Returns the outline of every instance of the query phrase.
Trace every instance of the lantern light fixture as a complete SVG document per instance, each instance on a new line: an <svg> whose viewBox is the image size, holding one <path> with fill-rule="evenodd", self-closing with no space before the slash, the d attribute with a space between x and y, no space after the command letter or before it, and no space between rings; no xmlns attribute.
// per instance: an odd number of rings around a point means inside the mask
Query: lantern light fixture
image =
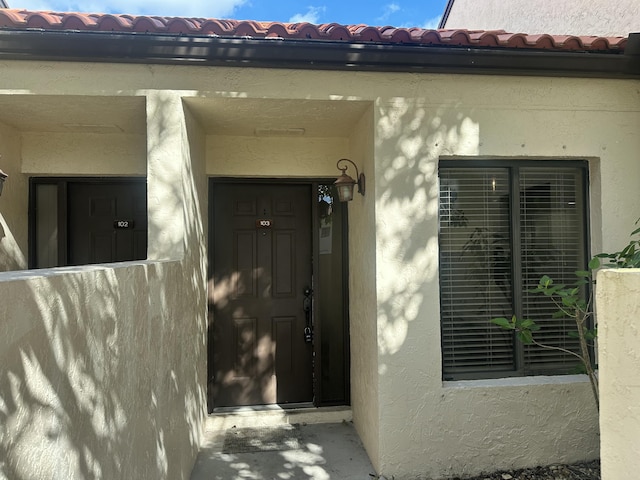
<svg viewBox="0 0 640 480"><path fill-rule="evenodd" d="M345 158L341 158L336 165L341 172L341 176L334 182L340 202L347 202L352 200L354 195L354 186L358 185L358 193L364 196L365 192L365 178L364 173L360 174L356 165L353 161ZM347 174L348 165L344 165L344 162L348 162L354 167L356 174L356 180ZM340 166L342 162L344 166Z"/></svg>

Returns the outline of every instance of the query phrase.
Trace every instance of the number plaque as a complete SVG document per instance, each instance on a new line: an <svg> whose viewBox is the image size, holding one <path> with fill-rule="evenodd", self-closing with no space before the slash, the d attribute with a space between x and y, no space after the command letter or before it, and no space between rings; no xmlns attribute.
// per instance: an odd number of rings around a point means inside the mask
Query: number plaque
<svg viewBox="0 0 640 480"><path fill-rule="evenodd" d="M130 229L134 228L134 221L130 220L118 220L114 221L114 228L119 229Z"/></svg>
<svg viewBox="0 0 640 480"><path fill-rule="evenodd" d="M267 229L271 228L273 224L272 220L266 219L259 219L261 220L256 220L256 227L262 229Z"/></svg>

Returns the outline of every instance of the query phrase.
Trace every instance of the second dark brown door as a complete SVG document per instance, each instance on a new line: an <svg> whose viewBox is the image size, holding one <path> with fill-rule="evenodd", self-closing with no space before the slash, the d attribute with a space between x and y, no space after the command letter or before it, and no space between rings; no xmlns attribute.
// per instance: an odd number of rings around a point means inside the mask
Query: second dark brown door
<svg viewBox="0 0 640 480"><path fill-rule="evenodd" d="M304 332L309 320L304 311L305 289L311 286L311 186L299 185L230 184L214 184L212 199L212 273L209 284L210 317L209 322L209 381L210 407L309 402L313 400L313 345L305 341Z"/></svg>
<svg viewBox="0 0 640 480"><path fill-rule="evenodd" d="M147 255L147 216L146 183L138 181L124 181L104 182L69 182L67 187L68 197L68 265L76 265L128 261L145 259Z"/></svg>

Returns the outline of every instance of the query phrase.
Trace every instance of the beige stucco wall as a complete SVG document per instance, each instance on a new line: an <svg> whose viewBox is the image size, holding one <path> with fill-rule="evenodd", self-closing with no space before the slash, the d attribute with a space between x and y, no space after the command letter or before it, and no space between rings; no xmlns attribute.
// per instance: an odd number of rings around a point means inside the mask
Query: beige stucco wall
<svg viewBox="0 0 640 480"><path fill-rule="evenodd" d="M336 176L335 157L353 157L367 176L367 194L349 204L352 403L355 424L378 472L396 478L434 478L507 468L586 459L598 457L598 427L588 383L583 377L548 377L442 383L440 361L437 219L437 167L439 158L577 158L591 161L592 251L612 250L625 241L640 197L636 186L640 165L632 160L640 148L640 98L637 81L348 72L238 69L228 68L79 64L11 62L0 73L1 93L28 91L32 94L139 95L147 97L147 165L149 189L149 259L179 261L187 282L169 281L185 297L195 296L196 311L180 320L186 332L201 339L205 328L199 319L204 307L203 259L206 176ZM341 135L294 139L223 136L182 109L181 98L222 98L247 99L284 99L291 101L369 102L370 108ZM194 358L172 357L175 365L185 369L177 382L204 388L202 341ZM179 341L166 334L161 340L168 352L185 351ZM181 411L166 420L186 426ZM49 80L63 77L69 81L55 84Z"/></svg>
<svg viewBox="0 0 640 480"><path fill-rule="evenodd" d="M85 162L94 165L84 171L96 175L127 175L140 172L140 165L145 165L149 186L149 261L108 265L0 273L0 297L13 300L0 305L0 478L109 478L188 479L200 443L206 411L206 200L207 196L204 152L205 136L198 124L183 111L180 96L170 92L151 92L147 95L148 133L144 139L131 142L124 136L97 136L91 141L98 150L93 158L88 150ZM87 138L83 137L55 157L67 166L38 173L61 173L81 159L79 147ZM133 169L120 158L122 151L136 165ZM109 142L123 141L109 150ZM12 168L21 169L18 157ZM41 139L54 138L50 132Z"/></svg>
<svg viewBox="0 0 640 480"><path fill-rule="evenodd" d="M23 269L27 267L27 253L28 247L27 243L28 229L28 177L20 172L21 141L19 132L10 126L0 122L0 168L9 176L5 182L0 200L0 272Z"/></svg>
<svg viewBox="0 0 640 480"><path fill-rule="evenodd" d="M365 197L355 193L355 198L349 205L349 277L351 353L351 397L354 407L353 411L354 423L376 470L380 470L380 402L376 310L376 260L371 254L376 249L375 186L376 167L374 160L375 137L374 128L374 109L372 105L355 126L350 142L350 156L360 167L365 177Z"/></svg>
<svg viewBox="0 0 640 480"><path fill-rule="evenodd" d="M598 346L600 393L600 426L602 438L601 458L602 480L612 480L636 477L640 467L640 457L637 452L640 441L640 373L638 366L640 359L640 327L637 320L640 316L640 269L621 269L619 270L600 270L597 275L596 301L598 321Z"/></svg>
<svg viewBox="0 0 640 480"><path fill-rule="evenodd" d="M458 28L491 30L495 29L518 33L570 35L623 36L640 31L640 13L637 0L621 0L614 2L603 0L585 0L562 2L550 0L510 0L506 2L498 0L455 0L446 22L445 28Z"/></svg>
<svg viewBox="0 0 640 480"><path fill-rule="evenodd" d="M101 478L186 478L198 445L203 391L192 378L200 340L182 319L195 314L191 299L172 287L182 282L184 270L178 262L167 264L140 264L133 266L84 267L37 273L6 273L0 280L1 297L15 300L0 304L0 360L2 365L0 382L0 478L62 478L66 479ZM167 348L167 337L181 343L182 349Z"/></svg>
<svg viewBox="0 0 640 480"><path fill-rule="evenodd" d="M391 98L378 101L376 148L378 323L379 334L381 470L390 474L403 469L410 475L437 476L471 474L503 468L597 458L599 441L594 404L584 377L530 378L493 381L441 382L437 242L437 158L585 158L591 161L593 188L591 192L592 213L603 228L592 232L593 252L608 250L626 236L627 226L633 224L639 192L632 186L640 173L637 162L628 161L640 147L635 131L640 125L637 83L554 79L479 78L463 77L449 82L430 81L426 97ZM420 445L429 461L408 453L411 445Z"/></svg>
<svg viewBox="0 0 640 480"><path fill-rule="evenodd" d="M245 176L262 177L335 177L337 159L349 156L348 139L343 137L329 138L264 138L244 136L230 136L208 135L207 140L207 174L214 176L224 176L241 177Z"/></svg>
<svg viewBox="0 0 640 480"><path fill-rule="evenodd" d="M42 132L24 132L22 136L22 172L33 176L44 175L72 176L76 175L109 175L140 176L146 174L146 139L144 135L126 134L74 133Z"/></svg>

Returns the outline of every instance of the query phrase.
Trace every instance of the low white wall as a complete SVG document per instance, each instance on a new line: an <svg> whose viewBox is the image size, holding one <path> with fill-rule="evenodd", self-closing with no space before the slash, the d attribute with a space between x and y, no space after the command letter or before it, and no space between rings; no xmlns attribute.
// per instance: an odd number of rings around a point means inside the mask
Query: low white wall
<svg viewBox="0 0 640 480"><path fill-rule="evenodd" d="M143 262L8 273L0 278L0 333L0 479L36 478L73 479L100 478L187 479L198 448L205 397L204 386L198 377L198 365L202 363L204 322L195 322L201 317L200 306L191 293L185 294L183 265L179 262L159 263Z"/></svg>
<svg viewBox="0 0 640 480"><path fill-rule="evenodd" d="M600 390L601 470L602 480L613 480L637 478L640 467L640 318L640 269L620 269L618 270L601 270L597 276L597 287L598 347Z"/></svg>

